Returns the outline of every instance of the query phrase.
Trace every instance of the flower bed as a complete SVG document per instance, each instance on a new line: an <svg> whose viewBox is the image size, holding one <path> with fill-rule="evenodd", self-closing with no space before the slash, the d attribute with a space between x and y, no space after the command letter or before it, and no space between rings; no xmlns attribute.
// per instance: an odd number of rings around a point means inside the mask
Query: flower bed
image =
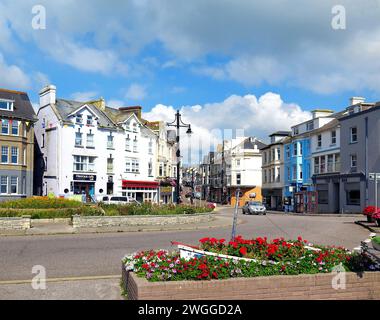
<svg viewBox="0 0 380 320"><path fill-rule="evenodd" d="M169 204L161 205L149 203L144 203L140 205L131 204L129 205L118 205L114 204L108 205L100 203L100 205L104 210L106 215L113 216L136 215L165 215L184 214L207 213L212 212L213 208L202 206L179 205Z"/></svg>
<svg viewBox="0 0 380 320"><path fill-rule="evenodd" d="M367 215L367 221L370 222L376 222L377 225L380 226L380 208L373 206L367 206L363 211L363 213L366 217Z"/></svg>
<svg viewBox="0 0 380 320"><path fill-rule="evenodd" d="M307 242L300 237L296 240L286 241L282 238L269 241L265 238L258 238L248 240L238 237L233 241L226 243L225 239L205 238L200 240L200 249L217 253L255 259L250 261L209 256L194 257L187 260L181 257L179 252L169 252L164 250L154 251L144 251L124 257L123 262L127 270L133 270L139 277L143 277L150 281L206 280L217 279L224 279L238 277L247 277L328 273L335 267L341 264L345 270L355 272L380 270L380 265L375 263L365 253L352 253L342 247L316 246L320 251L312 250Z"/></svg>

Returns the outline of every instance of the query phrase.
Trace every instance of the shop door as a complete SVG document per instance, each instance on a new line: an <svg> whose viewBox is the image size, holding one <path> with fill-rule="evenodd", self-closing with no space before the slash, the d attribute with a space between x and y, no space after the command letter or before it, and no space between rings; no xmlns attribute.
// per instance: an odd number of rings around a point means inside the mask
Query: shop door
<svg viewBox="0 0 380 320"><path fill-rule="evenodd" d="M297 213L303 213L304 211L304 193L302 192L300 193L296 193L295 196L295 208Z"/></svg>
<svg viewBox="0 0 380 320"><path fill-rule="evenodd" d="M141 192L136 192L136 200L141 203L142 203L144 199L143 198L143 193Z"/></svg>

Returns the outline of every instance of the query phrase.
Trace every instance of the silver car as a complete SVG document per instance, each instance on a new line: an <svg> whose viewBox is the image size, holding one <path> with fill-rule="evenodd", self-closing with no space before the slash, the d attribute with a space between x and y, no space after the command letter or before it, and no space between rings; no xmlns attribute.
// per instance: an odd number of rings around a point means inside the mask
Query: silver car
<svg viewBox="0 0 380 320"><path fill-rule="evenodd" d="M257 201L247 201L243 207L242 208L242 213L245 214L251 214L262 215L266 215L266 208L261 202Z"/></svg>

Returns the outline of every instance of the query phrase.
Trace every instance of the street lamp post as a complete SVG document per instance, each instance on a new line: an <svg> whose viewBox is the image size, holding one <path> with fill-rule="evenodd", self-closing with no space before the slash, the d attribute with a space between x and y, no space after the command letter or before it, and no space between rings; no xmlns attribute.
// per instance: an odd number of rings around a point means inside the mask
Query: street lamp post
<svg viewBox="0 0 380 320"><path fill-rule="evenodd" d="M177 109L174 122L168 123L167 122L167 126L174 127L176 127L176 142L177 148L176 152L177 164L177 170L176 174L177 178L176 185L176 198L177 196L176 203L180 205L180 169L181 163L180 142L180 128L182 127L186 127L188 128L186 132L187 134L191 134L192 133L190 124L185 124L181 119L181 115Z"/></svg>

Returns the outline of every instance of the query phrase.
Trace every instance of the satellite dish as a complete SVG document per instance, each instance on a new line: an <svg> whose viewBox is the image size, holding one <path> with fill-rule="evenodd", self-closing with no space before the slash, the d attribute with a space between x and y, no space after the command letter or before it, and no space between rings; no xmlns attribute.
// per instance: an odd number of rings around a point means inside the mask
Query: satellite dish
<svg viewBox="0 0 380 320"><path fill-rule="evenodd" d="M251 198L256 198L256 193L250 193L249 196Z"/></svg>

